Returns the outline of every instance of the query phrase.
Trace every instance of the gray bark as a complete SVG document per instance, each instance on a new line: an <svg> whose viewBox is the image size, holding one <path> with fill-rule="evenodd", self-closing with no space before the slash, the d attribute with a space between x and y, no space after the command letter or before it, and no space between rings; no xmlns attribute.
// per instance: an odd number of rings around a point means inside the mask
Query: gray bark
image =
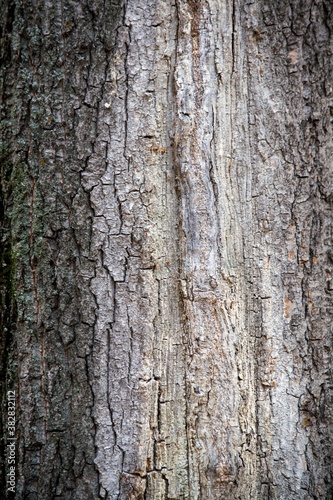
<svg viewBox="0 0 333 500"><path fill-rule="evenodd" d="M6 498L143 500L332 499L332 380L331 369L333 269L332 236L333 173L332 166L332 51L333 7L331 1L158 0L95 1L7 0L1 4L2 53L2 264L2 400L4 409L7 391L15 389L17 418L16 495L8 494L6 482L8 463L2 453L2 487ZM4 410L2 449L6 449L6 415Z"/></svg>

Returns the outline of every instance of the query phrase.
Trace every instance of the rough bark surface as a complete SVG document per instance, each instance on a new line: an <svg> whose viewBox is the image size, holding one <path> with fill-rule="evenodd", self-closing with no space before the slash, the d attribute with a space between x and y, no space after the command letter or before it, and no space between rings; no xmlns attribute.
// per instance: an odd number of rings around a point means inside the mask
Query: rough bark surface
<svg viewBox="0 0 333 500"><path fill-rule="evenodd" d="M333 202L332 135L333 94L332 55L333 6L330 1L161 0L75 1L6 0L1 5L2 248L1 321L2 403L6 405L6 391L17 391L17 499L78 499L141 500L330 499L333 495L332 468L332 329L333 297L332 206ZM6 488L6 422L3 418L2 489L12 499Z"/></svg>

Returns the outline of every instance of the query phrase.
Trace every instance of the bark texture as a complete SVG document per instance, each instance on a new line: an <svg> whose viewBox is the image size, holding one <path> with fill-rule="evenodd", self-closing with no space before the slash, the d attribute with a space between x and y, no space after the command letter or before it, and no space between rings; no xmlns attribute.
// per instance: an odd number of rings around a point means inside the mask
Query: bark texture
<svg viewBox="0 0 333 500"><path fill-rule="evenodd" d="M332 206L333 202L332 135L333 94L332 55L333 6L331 1L160 0L76 1L6 0L1 7L2 244L2 400L5 405L7 390L17 389L17 499L200 500L268 499L285 500L332 499L332 332L333 295ZM3 451L1 474L5 498L14 498L6 489L6 458ZM6 418L1 422L5 449Z"/></svg>

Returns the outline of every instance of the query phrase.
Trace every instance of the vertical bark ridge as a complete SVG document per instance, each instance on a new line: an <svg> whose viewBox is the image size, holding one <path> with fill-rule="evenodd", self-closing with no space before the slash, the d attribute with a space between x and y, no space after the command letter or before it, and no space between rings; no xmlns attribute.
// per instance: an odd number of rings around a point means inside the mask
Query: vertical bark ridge
<svg viewBox="0 0 333 500"><path fill-rule="evenodd" d="M330 498L332 479L328 457L331 451L332 410L330 400L330 375L331 351L329 345L331 314L329 305L331 298L327 282L330 278L330 262L327 256L331 227L330 176L330 152L332 137L332 129L329 123L330 93L326 84L331 78L332 65L328 62L332 49L331 27L332 17L332 6L325 2L321 4L290 2L263 5L259 2L247 7L244 21L249 28L247 41L250 82L252 161L253 166L254 247L255 261L260 264L257 268L255 305L261 326L257 335L257 417L259 472L259 496L266 498Z"/></svg>
<svg viewBox="0 0 333 500"><path fill-rule="evenodd" d="M89 289L90 272L94 275L94 261L89 259L92 211L88 188L84 184L85 170L93 153L99 154L101 169L106 152L95 133L107 59L113 44L113 23L117 13L114 7L102 6L91 7L69 2L60 3L27 1L13 4L10 31L4 17L4 28L11 53L4 54L5 62L11 64L11 73L3 73L3 95L2 108L9 118L1 123L6 131L3 148L11 153L10 234L14 267L12 278L18 317L16 323L14 342L9 355L17 358L16 379L17 429L16 498L46 498L52 495L67 498L96 498L98 494L98 472L95 465L93 406L93 395L90 388L91 371L89 367L95 319L95 300ZM11 370L16 365L11 361L7 385L13 384Z"/></svg>
<svg viewBox="0 0 333 500"><path fill-rule="evenodd" d="M4 262L10 269L1 289L15 287L15 294L2 295L5 327L15 327L1 339L7 388L16 380L18 424L17 498L76 498L177 500L267 498L330 498L332 485L329 467L331 411L330 334L332 261L331 248L332 177L328 162L332 148L330 71L332 8L330 3L204 1L125 0L121 2L25 2L9 3L0 20L7 37L1 51L5 63L2 80L3 173Z"/></svg>

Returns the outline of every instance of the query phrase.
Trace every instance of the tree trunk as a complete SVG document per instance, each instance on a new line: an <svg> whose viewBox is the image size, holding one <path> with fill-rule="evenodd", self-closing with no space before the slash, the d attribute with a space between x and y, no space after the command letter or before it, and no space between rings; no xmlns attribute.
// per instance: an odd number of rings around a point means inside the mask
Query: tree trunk
<svg viewBox="0 0 333 500"><path fill-rule="evenodd" d="M4 0L1 9L2 105L2 299L2 487L4 498L51 499L167 500L332 499L333 483L330 470L332 451L331 352L333 297L332 205L333 201L332 134L330 112L333 108L332 59L333 6L331 1L149 0L61 0ZM16 441L11 441L7 417L8 391L16 391ZM10 443L15 442L15 494L10 489Z"/></svg>

